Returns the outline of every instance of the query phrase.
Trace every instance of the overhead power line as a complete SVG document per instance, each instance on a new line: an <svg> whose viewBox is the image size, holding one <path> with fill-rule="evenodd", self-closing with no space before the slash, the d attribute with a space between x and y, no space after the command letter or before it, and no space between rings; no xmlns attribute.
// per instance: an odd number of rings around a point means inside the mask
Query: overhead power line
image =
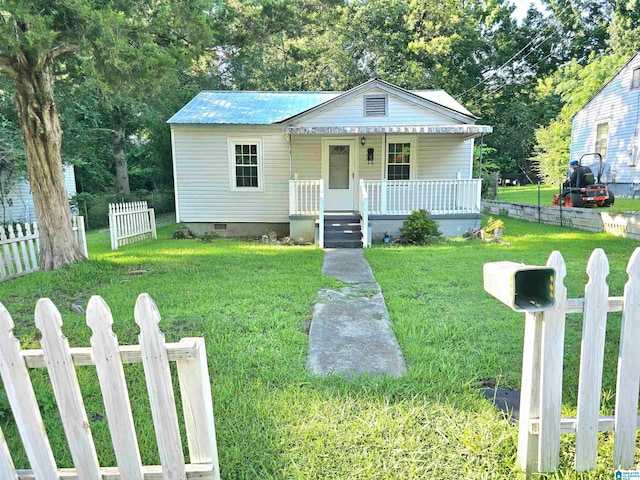
<svg viewBox="0 0 640 480"><path fill-rule="evenodd" d="M484 84L492 79L503 69L516 60L518 56L537 41L545 32L551 28L554 28L554 31L543 39L537 46L529 51L522 59L526 58L531 54L536 51L548 40L555 34L558 32L561 25L554 26L553 24L549 24L530 41L516 53L510 57L507 61L495 69L491 70L491 74L474 85L462 93L463 98L468 93L475 89L479 86ZM556 16L560 16L570 8L567 6ZM486 70L483 75L487 72Z"/></svg>

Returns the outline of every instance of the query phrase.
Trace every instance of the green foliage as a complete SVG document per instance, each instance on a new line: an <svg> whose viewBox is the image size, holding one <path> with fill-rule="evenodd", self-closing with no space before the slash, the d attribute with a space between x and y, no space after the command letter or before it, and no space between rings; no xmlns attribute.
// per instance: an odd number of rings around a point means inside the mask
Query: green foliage
<svg viewBox="0 0 640 480"><path fill-rule="evenodd" d="M537 129L535 135L537 143L534 149L534 154L531 159L539 175L545 183L552 185L561 184L566 178L566 171L568 167L571 135L571 118L602 86L610 77L616 73L625 60L616 54L595 58L588 65L583 66L574 61L556 73L551 80L551 85L540 84L540 91L549 95L551 91L562 99L564 105L558 116L551 121L548 126Z"/></svg>
<svg viewBox="0 0 640 480"><path fill-rule="evenodd" d="M429 215L428 211L422 209L413 212L404 220L400 231L405 239L410 243L418 245L424 245L442 236L437 224Z"/></svg>
<svg viewBox="0 0 640 480"><path fill-rule="evenodd" d="M203 242L207 243L211 242L216 239L220 238L219 234L215 232L211 231L208 231L198 236L198 239Z"/></svg>
<svg viewBox="0 0 640 480"><path fill-rule="evenodd" d="M0 9L0 71L4 70L13 81L31 69L17 69L18 59L28 60L35 65L52 64L56 67L56 103L60 111L64 136L62 144L64 160L77 166L77 178L80 190L95 193L113 190L116 186L123 191L128 191L127 180L115 181L117 168L126 178L128 161L132 160L131 181L134 188L156 189L162 186L171 187L170 152L161 142L148 140L149 133L162 124L162 134L168 137L168 129L164 122L199 88L186 88L185 73L214 39L214 17L211 13L219 2L207 0L185 2L134 0L127 2L87 0L71 0L62 2L7 0Z"/></svg>
<svg viewBox="0 0 640 480"><path fill-rule="evenodd" d="M156 215L173 211L175 206L173 191L164 190L156 191L138 190L127 194L116 193L98 194L90 194L85 192L81 192L72 197L72 201L77 204L79 213L85 217L87 229L95 229L108 226L109 222L108 218L109 206L110 203L117 203L141 201L146 201L149 208L154 208Z"/></svg>
<svg viewBox="0 0 640 480"><path fill-rule="evenodd" d="M193 239L196 237L195 236L186 225L180 225L178 229L174 231L171 238L176 239Z"/></svg>

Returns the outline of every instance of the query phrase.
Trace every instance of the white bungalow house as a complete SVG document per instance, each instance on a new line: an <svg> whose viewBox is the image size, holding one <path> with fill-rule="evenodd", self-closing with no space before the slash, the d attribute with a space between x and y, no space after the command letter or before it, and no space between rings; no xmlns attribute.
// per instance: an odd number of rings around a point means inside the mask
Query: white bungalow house
<svg viewBox="0 0 640 480"><path fill-rule="evenodd" d="M0 224L15 222L36 222L36 217L35 208L30 185L29 180L22 180L15 183L9 191L0 196ZM63 165L63 172L65 185L69 198L76 194L75 172L73 165Z"/></svg>
<svg viewBox="0 0 640 480"><path fill-rule="evenodd" d="M414 210L427 209L445 235L458 236L479 222L481 180L471 178L474 138L492 132L492 126L475 125L476 117L443 90L408 91L376 78L345 92L281 92L203 91L170 119L176 203L176 220L199 232L210 230L229 236L262 235L267 229L290 237L297 242L315 242L321 246L368 246L372 238L382 238L386 231L397 238L402 221Z"/></svg>
<svg viewBox="0 0 640 480"><path fill-rule="evenodd" d="M640 52L625 64L618 73L601 88L576 114L572 120L572 128L570 154L571 160L579 160L584 154L600 152L603 159L605 176L604 180L610 183L610 188L616 195L626 195L640 184ZM584 162L592 166L593 160L589 157L585 157Z"/></svg>

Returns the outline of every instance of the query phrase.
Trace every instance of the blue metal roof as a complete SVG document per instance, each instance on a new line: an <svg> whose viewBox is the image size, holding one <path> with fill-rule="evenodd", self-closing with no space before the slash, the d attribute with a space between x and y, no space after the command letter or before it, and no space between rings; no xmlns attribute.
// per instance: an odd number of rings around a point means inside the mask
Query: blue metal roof
<svg viewBox="0 0 640 480"><path fill-rule="evenodd" d="M296 115L336 97L343 92L295 92L289 91L279 92L231 91L202 91L166 122L172 124L272 124Z"/></svg>

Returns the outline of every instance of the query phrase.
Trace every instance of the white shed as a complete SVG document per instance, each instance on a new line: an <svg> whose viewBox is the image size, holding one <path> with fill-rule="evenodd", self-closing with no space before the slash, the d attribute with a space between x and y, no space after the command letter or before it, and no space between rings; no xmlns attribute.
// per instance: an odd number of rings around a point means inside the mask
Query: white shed
<svg viewBox="0 0 640 480"><path fill-rule="evenodd" d="M591 153L600 153L603 159L605 175L604 180L610 183L610 188L618 195L627 195L634 184L640 184L640 52L630 59L611 80L604 85L582 108L572 119L571 147L570 152L571 160L579 160L583 155ZM587 165L593 160L586 160Z"/></svg>
<svg viewBox="0 0 640 480"><path fill-rule="evenodd" d="M14 222L32 222L36 221L35 209L29 182L24 180L15 185L7 197L4 205L0 204L0 224ZM75 172L73 165L63 165L63 169L65 185L69 199L76 194Z"/></svg>

